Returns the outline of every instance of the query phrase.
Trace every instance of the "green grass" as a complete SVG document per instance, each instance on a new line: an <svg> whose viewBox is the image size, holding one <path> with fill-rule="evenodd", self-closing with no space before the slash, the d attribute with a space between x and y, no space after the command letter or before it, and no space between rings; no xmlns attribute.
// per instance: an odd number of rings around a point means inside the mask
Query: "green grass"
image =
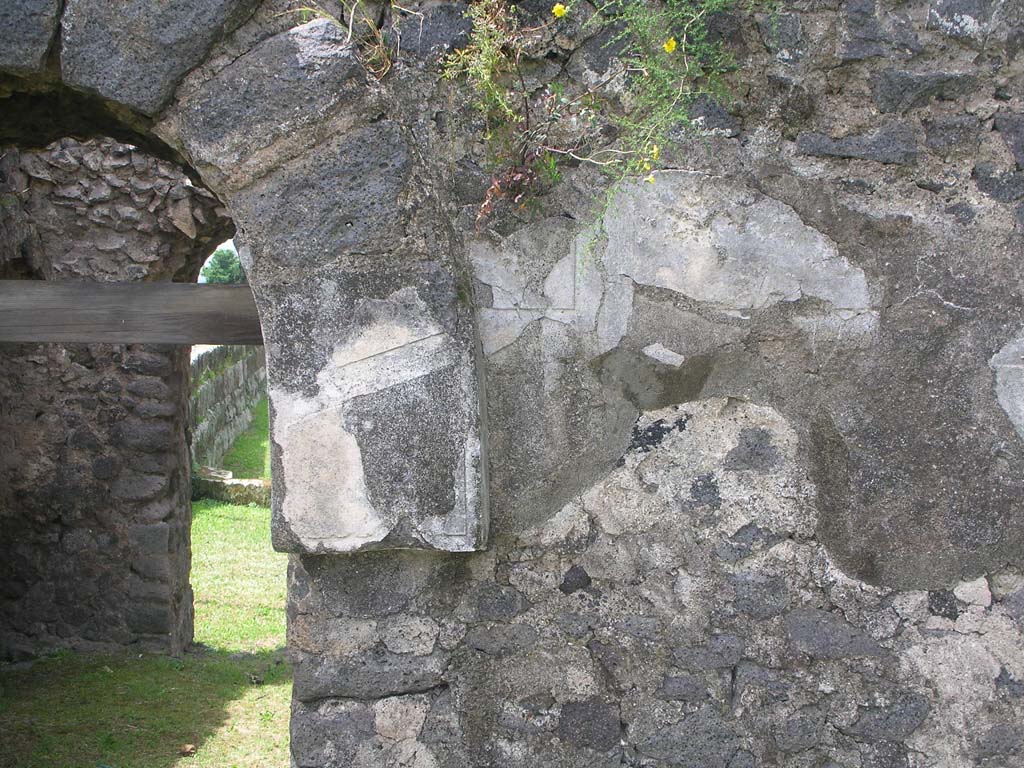
<svg viewBox="0 0 1024 768"><path fill-rule="evenodd" d="M61 653L24 668L0 670L0 768L288 768L287 740L291 672L283 657L286 556L272 552L269 541L269 510L203 502L194 505L192 578L196 604L196 647L181 659L133 655L108 656ZM178 751L185 743L198 746L195 756L182 757Z"/></svg>
<svg viewBox="0 0 1024 768"><path fill-rule="evenodd" d="M269 421L268 402L265 397L256 406L253 413L253 420L249 428L238 437L223 461L223 468L232 472L235 478L255 478L270 479L269 432Z"/></svg>
<svg viewBox="0 0 1024 768"><path fill-rule="evenodd" d="M269 509L233 506L210 500L204 500L193 504L192 547L192 582L195 602L195 642L228 651L258 652L283 645L285 638L285 613L287 555L271 551Z"/></svg>

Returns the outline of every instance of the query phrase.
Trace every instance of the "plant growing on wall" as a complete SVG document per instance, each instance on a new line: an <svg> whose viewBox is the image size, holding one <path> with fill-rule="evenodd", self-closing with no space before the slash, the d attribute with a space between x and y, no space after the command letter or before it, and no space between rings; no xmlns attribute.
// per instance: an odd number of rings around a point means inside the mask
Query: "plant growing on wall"
<svg viewBox="0 0 1024 768"><path fill-rule="evenodd" d="M614 50L623 68L604 81L571 96L559 82L531 89L523 70L531 47L577 12L574 2L553 4L548 22L526 28L516 7L505 0L476 0L469 8L472 30L469 44L446 58L444 74L451 80L465 78L473 92L475 105L485 122L485 136L494 168L494 181L480 210L481 218L488 215L499 198L521 203L538 180L557 180L560 166L567 162L596 164L617 178L636 173L649 173L660 165L664 145L672 131L690 126L689 110L695 98L706 94L720 99L727 95L724 76L734 64L719 42L708 40L708 18L735 6L738 0L612 0L591 13L584 23L584 30L614 29L606 44ZM617 77L622 83L616 99L609 97L605 88ZM612 126L613 139L600 129Z"/></svg>

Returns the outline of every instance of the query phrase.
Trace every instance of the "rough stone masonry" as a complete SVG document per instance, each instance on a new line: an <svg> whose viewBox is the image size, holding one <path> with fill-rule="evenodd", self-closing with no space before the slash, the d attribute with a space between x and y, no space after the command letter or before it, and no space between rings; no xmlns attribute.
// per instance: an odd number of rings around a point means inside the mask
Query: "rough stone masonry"
<svg viewBox="0 0 1024 768"><path fill-rule="evenodd" d="M1024 291L1024 6L1017 0L787 0L771 11L741 9L714 17L712 31L737 58L734 104L697 104L698 135L679 135L654 183L624 183L605 204L607 181L591 168L572 168L528 209L506 208L478 230L474 215L489 183L483 145L463 87L440 78L439 55L467 40L463 4L425 3L370 11L398 52L386 78L369 78L345 32L320 18L304 23L282 2L228 0L104 3L99 0L24 0L3 5L0 141L26 144L101 130L180 162L226 204L240 232L266 335L272 417L276 545L290 551L289 643L295 664L291 757L298 768L330 766L642 766L874 768L1018 766L1024 762ZM527 62L532 82L599 83L620 63L580 20L592 11L582 0ZM519 6L537 24L549 18L549 5L529 0Z"/></svg>
<svg viewBox="0 0 1024 768"><path fill-rule="evenodd" d="M0 659L21 659L59 648L108 649L113 645L177 653L192 641L192 594L189 585L190 550L189 455L185 441L189 423L188 349L159 345L57 344L0 344L0 617ZM232 232L232 223L213 194L192 185L174 165L112 140L79 141L65 139L42 151L5 150L0 161L0 279L116 281L195 280L205 257Z"/></svg>

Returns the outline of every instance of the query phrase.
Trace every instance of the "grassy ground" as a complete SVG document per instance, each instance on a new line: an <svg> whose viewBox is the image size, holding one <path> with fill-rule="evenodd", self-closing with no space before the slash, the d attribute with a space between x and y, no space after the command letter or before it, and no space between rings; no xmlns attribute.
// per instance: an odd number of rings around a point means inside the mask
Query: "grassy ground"
<svg viewBox="0 0 1024 768"><path fill-rule="evenodd" d="M5 768L288 768L287 738L291 672L283 660L286 556L271 552L269 540L269 513L267 509L236 507L205 501L194 504L192 581L195 592L197 647L180 659L152 656L108 656L60 654L21 669L0 670L0 767ZM197 746L196 755L184 757L179 752L185 743Z"/></svg>
<svg viewBox="0 0 1024 768"><path fill-rule="evenodd" d="M231 449L223 460L223 468L232 471L234 478L255 478L270 479L269 438L269 416L267 399L265 397L254 409L252 422L248 430L238 437Z"/></svg>

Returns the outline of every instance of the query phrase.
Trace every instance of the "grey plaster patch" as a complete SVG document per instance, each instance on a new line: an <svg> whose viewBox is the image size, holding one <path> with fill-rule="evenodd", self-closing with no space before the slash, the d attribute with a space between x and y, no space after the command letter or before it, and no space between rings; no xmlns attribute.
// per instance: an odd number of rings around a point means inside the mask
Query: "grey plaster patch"
<svg viewBox="0 0 1024 768"><path fill-rule="evenodd" d="M275 440L280 447L287 493L281 501L281 515L297 544L313 551L352 551L370 546L411 545L457 550L474 549L484 545L487 525L479 515L487 506L477 487L482 458L481 447L472 416L475 400L472 384L464 379L472 364L465 349L434 319L414 288L406 287L383 299L358 299L347 336L335 344L331 357L317 375L316 396L306 397L271 384L270 395L275 411ZM325 473L324 460L334 469Z"/></svg>
<svg viewBox="0 0 1024 768"><path fill-rule="evenodd" d="M1008 342L990 359L989 363L995 374L995 388L999 403L1010 419L1020 436L1024 440L1024 334Z"/></svg>
<svg viewBox="0 0 1024 768"><path fill-rule="evenodd" d="M608 242L603 261L608 273L626 275L637 283L669 289L702 303L739 316L783 302L794 302L804 297L820 298L837 310L863 310L871 304L865 273L841 257L834 241L804 223L789 206L722 178L687 172L663 172L655 175L656 184L630 184L621 189L604 220Z"/></svg>
<svg viewBox="0 0 1024 768"><path fill-rule="evenodd" d="M594 237L590 232L577 233L573 222L560 218L545 220L519 230L513 236L500 240L477 238L469 243L469 255L476 279L490 287L492 295L491 306L479 308L481 339L485 355L492 355L513 343L530 324L543 319L561 324L580 334L597 335L594 340L595 354L615 346L625 332L632 289L618 284L607 289L591 252Z"/></svg>

